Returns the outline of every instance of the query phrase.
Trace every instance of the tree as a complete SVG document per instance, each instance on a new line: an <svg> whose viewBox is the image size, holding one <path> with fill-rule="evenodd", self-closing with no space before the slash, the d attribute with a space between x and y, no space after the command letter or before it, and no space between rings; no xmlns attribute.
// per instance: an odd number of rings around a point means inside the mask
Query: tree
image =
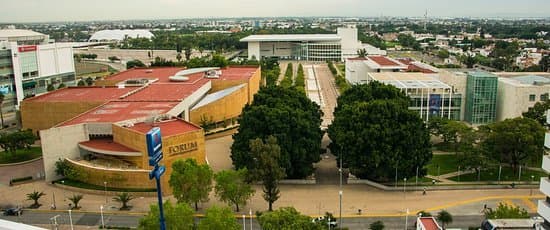
<svg viewBox="0 0 550 230"><path fill-rule="evenodd" d="M82 86L86 86L86 85L85 81L81 79L81 80L78 81L77 86L82 87Z"/></svg>
<svg viewBox="0 0 550 230"><path fill-rule="evenodd" d="M277 139L270 135L265 142L258 138L250 141L250 148L253 164L250 170L250 176L253 180L262 182L264 195L263 193L264 200L268 201L269 207L268 211L272 211L272 205L279 197L278 181L285 177L284 169L279 166L279 161L281 149L277 143Z"/></svg>
<svg viewBox="0 0 550 230"><path fill-rule="evenodd" d="M522 114L523 116L524 117L533 119L543 126L547 126L546 119L546 113L550 108L550 99L546 99L548 100L537 102L536 102L534 106L529 108L528 111L527 111Z"/></svg>
<svg viewBox="0 0 550 230"><path fill-rule="evenodd" d="M382 230L386 227L385 226L382 221L376 221L374 222L369 225L369 229L372 230Z"/></svg>
<svg viewBox="0 0 550 230"><path fill-rule="evenodd" d="M442 49L438 51L437 56L442 59L450 58L448 57L450 56L448 51L446 49Z"/></svg>
<svg viewBox="0 0 550 230"><path fill-rule="evenodd" d="M544 137L545 129L535 120L528 118L515 118L513 119L507 119L503 121L493 123L487 126L486 127L486 135L485 139L481 144L483 149L488 156L501 162L505 162L510 164L512 168L516 171L519 165L531 159L535 159L543 155L544 149Z"/></svg>
<svg viewBox="0 0 550 230"><path fill-rule="evenodd" d="M358 57L363 57L363 58L367 56L368 54L367 50L364 48L360 49L358 49L357 52Z"/></svg>
<svg viewBox="0 0 550 230"><path fill-rule="evenodd" d="M86 83L88 86L92 86L94 82L94 80L90 77L89 77L85 79Z"/></svg>
<svg viewBox="0 0 550 230"><path fill-rule="evenodd" d="M15 157L17 150L22 149L29 149L36 140L36 136L33 134L31 130L25 130L23 131L18 131L11 133L4 133L0 134L0 147L5 151Z"/></svg>
<svg viewBox="0 0 550 230"><path fill-rule="evenodd" d="M73 194L73 196L68 198L74 205L73 209L79 209L80 207L78 206L79 202L83 199L83 195L81 194Z"/></svg>
<svg viewBox="0 0 550 230"><path fill-rule="evenodd" d="M439 220L442 224L443 229L445 229L447 224L449 224L453 222L453 218L451 214L445 210L443 210L439 212L437 216L437 220Z"/></svg>
<svg viewBox="0 0 550 230"><path fill-rule="evenodd" d="M2 93L0 93L0 116L1 126L2 130L4 128L4 124L3 109L3 104L5 97L6 96Z"/></svg>
<svg viewBox="0 0 550 230"><path fill-rule="evenodd" d="M294 230L298 229L305 230L321 230L326 228L326 226L322 226L319 224L312 222L310 217L300 214L295 208L291 207L284 207L272 212L264 213L259 216L259 221L260 225L263 230Z"/></svg>
<svg viewBox="0 0 550 230"><path fill-rule="evenodd" d="M363 85L355 85L340 96L338 100L334 115L334 121L327 131L332 142L329 147L336 156L341 156L344 164L348 166L351 173L360 178L366 178L378 181L389 181L397 176L394 172L400 172L399 178L408 178L416 175L417 168L420 177L426 174L424 167L430 160L432 156L429 133L423 122L417 113L408 110L408 97L395 87L376 82Z"/></svg>
<svg viewBox="0 0 550 230"><path fill-rule="evenodd" d="M126 192L121 192L123 193L118 193L113 199L113 201L120 202L122 205L123 206L119 209L122 210L128 210L131 208L127 205L130 200L134 199L134 197L128 193Z"/></svg>
<svg viewBox="0 0 550 230"><path fill-rule="evenodd" d="M61 89L66 87L67 86L63 83L61 83L58 85L58 89Z"/></svg>
<svg viewBox="0 0 550 230"><path fill-rule="evenodd" d="M43 192L34 191L34 192L26 194L27 198L27 200L31 200L35 202L31 205L31 208L36 208L40 207L40 205L38 201L42 196L47 195Z"/></svg>
<svg viewBox="0 0 550 230"><path fill-rule="evenodd" d="M126 62L126 68L129 69L136 67L145 67L145 65L142 61L135 59L133 60L129 60L131 61Z"/></svg>
<svg viewBox="0 0 550 230"><path fill-rule="evenodd" d="M290 178L304 178L312 174L314 170L313 163L320 161L319 153L322 134L320 127L321 123L321 112L318 105L307 98L305 94L299 92L293 88L285 88L276 86L263 88L254 96L254 100L252 104L245 107L239 121L240 125L238 131L233 137L234 141L231 147L231 156L235 168L245 168L252 169L253 160L250 150L249 141L258 138L265 140L268 136L274 136L281 149L279 161L279 165L285 170L285 174Z"/></svg>
<svg viewBox="0 0 550 230"><path fill-rule="evenodd" d="M417 216L426 217L430 217L433 215L429 212L427 212L423 210L421 212L420 210L417 214Z"/></svg>
<svg viewBox="0 0 550 230"><path fill-rule="evenodd" d="M213 171L208 164L198 165L194 159L186 159L185 161L181 160L175 161L172 165L173 170L170 176L169 184L173 190L174 197L178 200L178 202L194 203L195 210L198 210L198 202L207 202L209 198L208 196L212 188Z"/></svg>
<svg viewBox="0 0 550 230"><path fill-rule="evenodd" d="M208 66L213 66L222 68L226 67L229 63L224 56L223 56L219 54L213 54L212 57L210 61L210 65Z"/></svg>
<svg viewBox="0 0 550 230"><path fill-rule="evenodd" d="M214 206L207 209L204 217L200 221L198 227L199 230L216 230L220 229L229 230L239 230L240 228L239 224L235 220L235 218L232 212L229 208L222 208Z"/></svg>
<svg viewBox="0 0 550 230"><path fill-rule="evenodd" d="M517 219L528 218L530 217L527 211L519 206L509 205L503 203L499 203L497 208L495 210L491 209L488 209L485 213L486 218L489 219Z"/></svg>
<svg viewBox="0 0 550 230"><path fill-rule="evenodd" d="M186 203L177 203L174 207L169 200L164 202L163 207L163 211L165 218L165 224L167 229L174 230L186 230L194 228L194 222L193 211L190 206ZM147 230L160 229L160 225L159 221L160 217L159 205L151 205L150 210L147 215L139 220L139 224L138 229Z"/></svg>
<svg viewBox="0 0 550 230"><path fill-rule="evenodd" d="M47 92L55 90L55 88L53 84L49 84L47 87L47 91L49 91Z"/></svg>
<svg viewBox="0 0 550 230"><path fill-rule="evenodd" d="M236 207L236 211L239 212L239 205L244 206L254 193L255 192L252 188L250 184L246 182L246 176L249 174L246 168L235 171L231 170L227 170L221 171L215 175L215 182L216 180L215 190L216 196L218 196L220 200Z"/></svg>

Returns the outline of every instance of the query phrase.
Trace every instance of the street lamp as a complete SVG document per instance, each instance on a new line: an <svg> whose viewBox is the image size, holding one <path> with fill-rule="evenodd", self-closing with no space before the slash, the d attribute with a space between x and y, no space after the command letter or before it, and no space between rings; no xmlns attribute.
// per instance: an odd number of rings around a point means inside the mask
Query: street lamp
<svg viewBox="0 0 550 230"><path fill-rule="evenodd" d="M253 228L252 223L252 211L253 210L249 209L250 221L250 230L254 229Z"/></svg>
<svg viewBox="0 0 550 230"><path fill-rule="evenodd" d="M104 218L103 211L104 208L102 204L100 207L101 219L102 227L105 228Z"/></svg>
<svg viewBox="0 0 550 230"><path fill-rule="evenodd" d="M65 201L66 198L64 184L64 180L62 180L61 183L63 186L62 191L63 189L63 200L65 203L66 199Z"/></svg>
<svg viewBox="0 0 550 230"><path fill-rule="evenodd" d="M339 170L340 182L339 187L340 185L339 196L339 223L340 229L342 226L342 197L343 193L342 188L342 183L343 179L342 174L343 173L342 170L343 165L342 164L342 155L340 150L340 155L339 159L340 161Z"/></svg>
<svg viewBox="0 0 550 230"><path fill-rule="evenodd" d="M243 213L242 217L243 225L243 230L246 230L246 217Z"/></svg>
<svg viewBox="0 0 550 230"><path fill-rule="evenodd" d="M533 194L533 185L532 187L534 180L534 175L531 175L531 181L530 192L530 196L534 195Z"/></svg>
<svg viewBox="0 0 550 230"><path fill-rule="evenodd" d="M74 230L73 226L72 217L72 213L71 215L72 210L70 208L68 211L69 215L70 225L70 229L73 230Z"/></svg>
<svg viewBox="0 0 550 230"><path fill-rule="evenodd" d="M404 180L404 187L403 192L404 190L404 198L406 198L406 186L407 178L402 179Z"/></svg>
<svg viewBox="0 0 550 230"><path fill-rule="evenodd" d="M108 203L107 198L107 182L106 181L102 182L104 183L104 189L105 203L106 205Z"/></svg>

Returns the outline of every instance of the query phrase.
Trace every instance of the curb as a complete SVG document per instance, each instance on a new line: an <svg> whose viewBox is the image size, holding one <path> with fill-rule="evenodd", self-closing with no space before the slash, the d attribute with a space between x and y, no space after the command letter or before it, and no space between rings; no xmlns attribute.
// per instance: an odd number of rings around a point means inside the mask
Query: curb
<svg viewBox="0 0 550 230"><path fill-rule="evenodd" d="M21 165L31 163L42 159L43 158L41 155L40 157L33 159L22 162L13 163L7 164L0 164L0 167L4 167L13 166Z"/></svg>

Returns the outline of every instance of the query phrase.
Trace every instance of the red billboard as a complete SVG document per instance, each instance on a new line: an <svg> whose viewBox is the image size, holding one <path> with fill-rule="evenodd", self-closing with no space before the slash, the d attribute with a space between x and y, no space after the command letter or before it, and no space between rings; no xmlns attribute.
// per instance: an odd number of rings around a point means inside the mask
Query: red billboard
<svg viewBox="0 0 550 230"><path fill-rule="evenodd" d="M26 52L35 51L37 50L37 46L35 45L32 45L28 46L22 46L18 47L18 51L21 52Z"/></svg>

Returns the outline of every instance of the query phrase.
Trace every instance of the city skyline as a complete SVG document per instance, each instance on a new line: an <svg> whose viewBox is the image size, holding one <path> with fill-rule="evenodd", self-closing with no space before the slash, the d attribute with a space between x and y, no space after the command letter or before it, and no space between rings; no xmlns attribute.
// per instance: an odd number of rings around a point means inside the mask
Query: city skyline
<svg viewBox="0 0 550 230"><path fill-rule="evenodd" d="M550 2L543 0L527 0L520 2L508 0L499 1L498 5L491 1L481 1L469 0L459 1L441 0L420 0L384 2L369 0L345 0L326 2L321 2L313 0L301 0L297 1L285 0L267 2L263 1L240 0L236 1L210 0L190 0L185 2L176 0L161 0L153 2L142 0L122 0L116 1L98 0L93 2L78 0L54 0L50 1L32 0L22 1L6 0L0 10L0 23L48 22L59 21L127 20L134 20L194 18L222 18L255 17L368 17L390 16L397 17L423 17L427 9L429 17L549 17Z"/></svg>

